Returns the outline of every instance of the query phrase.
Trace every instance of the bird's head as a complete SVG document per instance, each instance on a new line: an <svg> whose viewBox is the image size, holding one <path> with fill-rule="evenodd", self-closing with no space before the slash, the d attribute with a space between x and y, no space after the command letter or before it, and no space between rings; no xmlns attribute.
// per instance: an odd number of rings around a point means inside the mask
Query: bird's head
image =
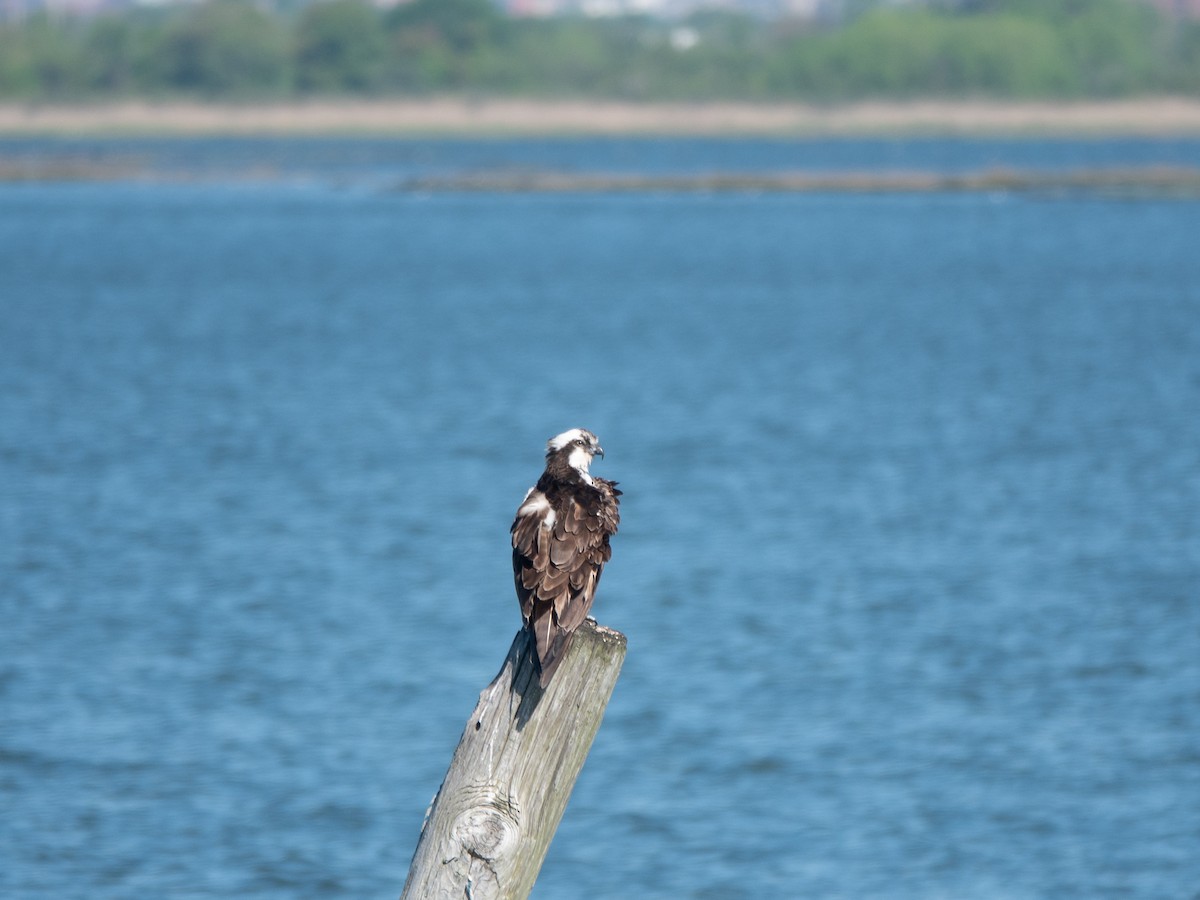
<svg viewBox="0 0 1200 900"><path fill-rule="evenodd" d="M575 428L564 432L550 439L547 445L546 455L548 462L557 458L565 461L568 466L580 474L586 482L591 480L587 470L594 456L604 457L604 451L595 434L585 429Z"/></svg>

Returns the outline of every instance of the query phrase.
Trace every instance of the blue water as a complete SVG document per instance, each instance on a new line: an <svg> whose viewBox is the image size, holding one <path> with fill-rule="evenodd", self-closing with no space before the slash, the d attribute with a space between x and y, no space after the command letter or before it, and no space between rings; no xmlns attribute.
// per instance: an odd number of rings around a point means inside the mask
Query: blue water
<svg viewBox="0 0 1200 900"><path fill-rule="evenodd" d="M420 196L373 189L375 144L285 144L296 158L348 146L352 190L340 176L246 183L0 186L0 896L16 898L391 897L400 891L422 819L477 695L498 669L518 623L506 530L551 434L577 424L597 431L609 454L596 470L625 488L621 529L594 613L630 637L626 668L535 891L535 898L1192 898L1200 884L1200 202L988 195ZM778 142L626 142L654 168L685 170L714 155L749 170L779 151ZM600 169L611 142L510 142L456 149L539 167L548 151ZM1098 154L1159 160L1160 144L1085 142L1018 151L1047 168ZM988 155L990 142L912 144L906 168L944 168L943 156ZM214 171L232 171L261 144L150 145L210 155ZM891 143L841 142L852 158L881 159ZM415 142L404 147L440 166L445 144Z"/></svg>

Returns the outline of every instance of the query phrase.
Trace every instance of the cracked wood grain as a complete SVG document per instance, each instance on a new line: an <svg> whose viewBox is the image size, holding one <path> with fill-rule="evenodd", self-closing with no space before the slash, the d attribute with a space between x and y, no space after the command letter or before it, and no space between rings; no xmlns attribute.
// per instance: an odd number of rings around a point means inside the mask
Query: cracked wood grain
<svg viewBox="0 0 1200 900"><path fill-rule="evenodd" d="M546 690L539 688L526 631L518 631L499 674L481 694L425 820L401 900L519 900L529 895L600 724L623 662L627 644L624 635L588 620L577 630L566 657Z"/></svg>

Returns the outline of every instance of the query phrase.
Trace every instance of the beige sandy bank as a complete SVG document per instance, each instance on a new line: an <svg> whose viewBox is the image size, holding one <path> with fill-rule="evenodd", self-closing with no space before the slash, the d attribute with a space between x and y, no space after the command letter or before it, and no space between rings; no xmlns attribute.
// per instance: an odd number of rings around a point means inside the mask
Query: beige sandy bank
<svg viewBox="0 0 1200 900"><path fill-rule="evenodd" d="M322 101L263 104L231 104L126 102L105 104L56 105L0 103L0 135L162 134L195 135L252 135L357 133L390 135L636 135L850 135L897 134L1169 135L1200 134L1200 100L1167 98L1078 103L1010 103L931 101L899 103L868 102L834 106L730 103L682 104L442 98L426 100Z"/></svg>

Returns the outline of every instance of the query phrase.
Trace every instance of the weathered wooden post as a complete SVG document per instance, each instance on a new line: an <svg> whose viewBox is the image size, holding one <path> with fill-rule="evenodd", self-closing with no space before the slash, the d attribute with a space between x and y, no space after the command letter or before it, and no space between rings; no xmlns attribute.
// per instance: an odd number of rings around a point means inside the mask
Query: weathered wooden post
<svg viewBox="0 0 1200 900"><path fill-rule="evenodd" d="M600 723L625 658L626 640L623 634L587 620L577 630L566 655L546 690L539 688L526 630L519 631L497 677L482 692L423 825L401 900L453 899L458 900L522 900L529 895Z"/></svg>

